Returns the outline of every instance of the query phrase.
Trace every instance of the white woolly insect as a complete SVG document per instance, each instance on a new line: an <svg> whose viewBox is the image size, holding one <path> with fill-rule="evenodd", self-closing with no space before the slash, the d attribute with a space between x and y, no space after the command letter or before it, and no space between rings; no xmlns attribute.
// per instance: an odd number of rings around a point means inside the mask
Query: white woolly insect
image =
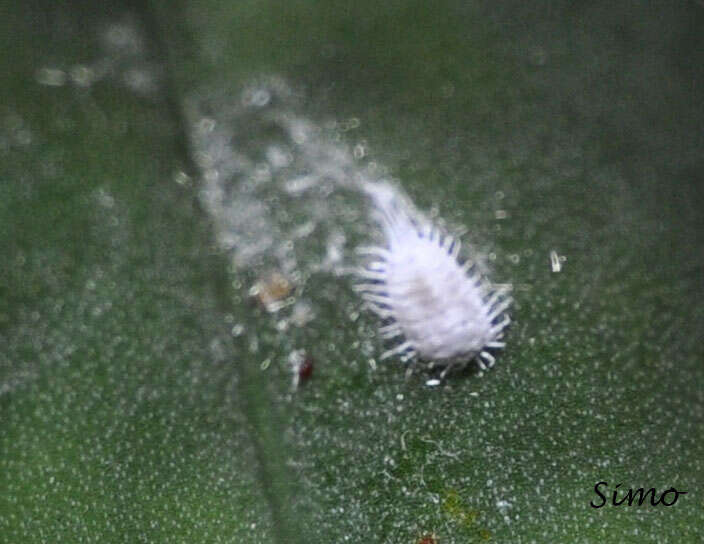
<svg viewBox="0 0 704 544"><path fill-rule="evenodd" d="M481 276L472 260L459 261L460 241L442 233L393 187L385 182L367 182L363 188L375 204L375 215L384 230L386 247L358 247L358 253L369 257L364 267L356 271L362 282L354 286L368 305L385 323L380 329L382 338L398 340L396 346L382 354L381 360L398 354L404 363L419 358L444 367L441 378L454 366L463 366L474 359L482 371L494 365L495 357L487 350L506 347L502 339L510 318L504 313L513 300L505 294L506 289L495 288Z"/></svg>

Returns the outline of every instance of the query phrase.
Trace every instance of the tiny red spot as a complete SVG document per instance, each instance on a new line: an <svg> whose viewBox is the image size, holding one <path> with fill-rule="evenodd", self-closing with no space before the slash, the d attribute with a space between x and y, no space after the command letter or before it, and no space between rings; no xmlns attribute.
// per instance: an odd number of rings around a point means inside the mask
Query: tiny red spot
<svg viewBox="0 0 704 544"><path fill-rule="evenodd" d="M430 534L432 535L426 535L421 537L417 542L417 544L438 544L438 541L435 536L435 535Z"/></svg>
<svg viewBox="0 0 704 544"><path fill-rule="evenodd" d="M298 375L301 380L305 380L309 379L312 375L313 371L313 361L310 356L306 356L304 360L300 365L298 369Z"/></svg>

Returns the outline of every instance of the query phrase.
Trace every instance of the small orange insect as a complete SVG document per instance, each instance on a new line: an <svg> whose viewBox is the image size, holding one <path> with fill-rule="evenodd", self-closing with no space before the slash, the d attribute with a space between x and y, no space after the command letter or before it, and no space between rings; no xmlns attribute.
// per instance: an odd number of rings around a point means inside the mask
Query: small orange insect
<svg viewBox="0 0 704 544"><path fill-rule="evenodd" d="M438 542L437 538L435 534L428 534L423 536L418 540L416 544L438 544Z"/></svg>

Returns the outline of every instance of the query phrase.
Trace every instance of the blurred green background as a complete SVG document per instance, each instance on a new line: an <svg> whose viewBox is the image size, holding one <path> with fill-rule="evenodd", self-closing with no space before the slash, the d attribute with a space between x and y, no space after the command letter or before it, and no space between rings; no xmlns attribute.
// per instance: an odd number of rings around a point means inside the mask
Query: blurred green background
<svg viewBox="0 0 704 544"><path fill-rule="evenodd" d="M704 538L704 351L702 347L704 274L704 8L701 3L443 2L260 1L4 3L0 4L0 252L0 542L417 542L433 534L437 542L701 542ZM376 236L359 195L335 185L298 196L280 188L318 164L281 130L292 118L316 126L316 151L355 157L341 175L375 172L395 178L419 207L467 229L466 238L483 258L493 280L514 284L513 324L495 368L481 376L470 370L450 376L439 388L426 388L423 368L408 378L398 361L376 362L383 348L374 317L363 312L348 278L323 265L335 239L347 259L355 243ZM268 313L248 297L248 289L283 261L263 246L237 265L232 257L244 244L268 237L292 252L292 296L313 317L297 324L289 309ZM596 482L687 491L674 506L589 507ZM293 150L293 166L258 186L261 163L283 145ZM201 189L210 172L219 175L232 216L214 213ZM294 390L289 360L298 348L314 357L314 376ZM268 93L272 107L241 109L243 89ZM253 217L271 229L237 230ZM221 162L208 168L217 143ZM290 239L296 225L312 232ZM560 271L551 268L551 251L560 259Z"/></svg>

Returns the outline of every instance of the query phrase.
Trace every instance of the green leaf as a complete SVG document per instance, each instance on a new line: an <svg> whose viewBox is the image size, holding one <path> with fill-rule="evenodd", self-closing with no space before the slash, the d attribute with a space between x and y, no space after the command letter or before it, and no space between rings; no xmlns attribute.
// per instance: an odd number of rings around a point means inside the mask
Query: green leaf
<svg viewBox="0 0 704 544"><path fill-rule="evenodd" d="M1 71L12 75L3 89L0 109L2 265L0 281L0 542L174 541L220 542L240 539L269 543L274 535L269 506L258 474L255 449L239 401L239 380L232 370L239 357L231 350L217 295L221 264L210 243L209 226L194 207L192 194L173 180L181 166L174 121L161 94L122 85L127 70L142 67L146 78L159 72L145 60L146 43L127 53L118 50L123 36L136 33L140 22L118 5L111 15L29 3L13 7L2 23L2 36L15 36L12 49L5 44ZM73 81L71 77L93 73L96 80L89 85Z"/></svg>
<svg viewBox="0 0 704 544"><path fill-rule="evenodd" d="M438 542L529 541L700 542L704 521L700 486L704 472L704 351L701 344L704 201L702 10L696 3L668 6L437 2L214 2L154 3L99 11L90 4L48 8L37 2L4 11L2 68L9 82L0 92L0 248L7 264L0 268L0 531L10 541L79 540L314 542L418 542L432 534ZM378 361L384 348L373 316L363 311L346 270L356 264L354 246L380 239L359 182L390 177L419 206L455 232L466 226L467 254L478 259L493 281L513 284L512 323L495 368L481 374L472 368L450 374L438 388L425 386L432 373L419 364L410 375L399 361ZM672 506L589 506L601 480L622 499L629 488L688 491ZM313 361L313 375L297 381L295 367L303 353Z"/></svg>

